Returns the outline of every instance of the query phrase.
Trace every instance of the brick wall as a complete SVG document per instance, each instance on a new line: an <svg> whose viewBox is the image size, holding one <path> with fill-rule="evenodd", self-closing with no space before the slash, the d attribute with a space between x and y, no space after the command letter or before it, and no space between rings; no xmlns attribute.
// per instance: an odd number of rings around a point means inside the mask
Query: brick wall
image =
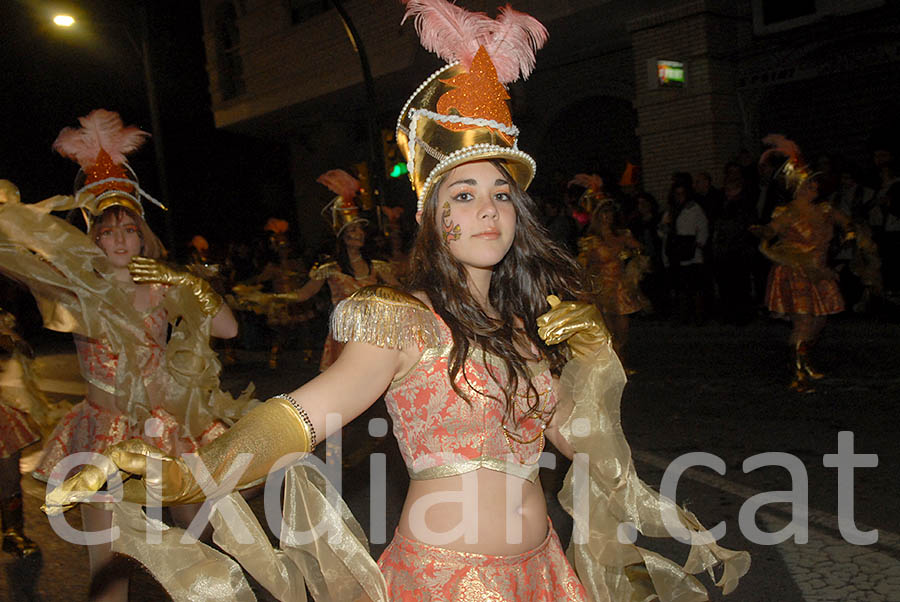
<svg viewBox="0 0 900 602"><path fill-rule="evenodd" d="M732 4L713 0L701 0L681 4L671 9L645 15L629 23L634 61L636 106L643 167L644 188L659 198L665 198L674 171L720 173L725 162L734 156L741 144L742 123L734 82L734 64L730 56L750 25L749 19L739 12L735 13ZM655 60L676 60L685 63L686 83L683 88L658 88L651 84L648 69L655 68Z"/></svg>

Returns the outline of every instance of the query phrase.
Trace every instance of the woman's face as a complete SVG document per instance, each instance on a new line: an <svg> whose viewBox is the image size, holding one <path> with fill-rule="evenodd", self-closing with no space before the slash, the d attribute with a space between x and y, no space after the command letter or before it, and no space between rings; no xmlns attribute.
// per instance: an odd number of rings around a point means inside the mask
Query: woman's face
<svg viewBox="0 0 900 602"><path fill-rule="evenodd" d="M437 227L453 257L468 267L484 269L491 268L501 261L511 247L515 235L516 221L516 211L510 195L510 183L507 178L495 165L488 161L476 161L456 167L445 176L438 189L436 213Z"/></svg>
<svg viewBox="0 0 900 602"><path fill-rule="evenodd" d="M357 223L352 223L346 227L341 235L345 245L350 248L360 249L365 243L365 232L361 225Z"/></svg>
<svg viewBox="0 0 900 602"><path fill-rule="evenodd" d="M97 235L97 244L104 251L113 267L120 268L126 268L131 259L141 253L143 244L140 227L135 218L125 212L119 213L109 213L105 215Z"/></svg>
<svg viewBox="0 0 900 602"><path fill-rule="evenodd" d="M817 181L811 178L807 178L798 188L795 197L797 201L807 202L811 202L815 200L818 195L818 186Z"/></svg>
<svg viewBox="0 0 900 602"><path fill-rule="evenodd" d="M598 221L599 225L604 226L612 226L613 222L613 211L610 209L603 209L598 212Z"/></svg>

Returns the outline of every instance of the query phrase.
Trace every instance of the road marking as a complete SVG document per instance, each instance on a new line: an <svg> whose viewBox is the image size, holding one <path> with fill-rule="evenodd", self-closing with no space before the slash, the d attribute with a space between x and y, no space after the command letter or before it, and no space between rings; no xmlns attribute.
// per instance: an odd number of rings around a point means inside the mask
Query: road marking
<svg viewBox="0 0 900 602"><path fill-rule="evenodd" d="M733 495L745 500L753 496L764 492L729 480L717 474L699 470L695 468L689 468L683 472L682 477L695 481ZM809 522L819 528L831 533L837 532L838 517L830 513L812 508L808 508ZM671 460L650 452L632 449L632 454L635 459L664 471L670 466ZM876 546L887 548L900 555L900 535L884 529L877 529L879 537ZM877 528L857 522L856 526L859 531L868 531Z"/></svg>
<svg viewBox="0 0 900 602"><path fill-rule="evenodd" d="M776 546L793 580L802 593L804 602L844 601L849 602L895 602L900 599L900 560L879 550L885 548L900 555L900 536L884 529L878 529L878 543L872 546L856 546L830 534L837 532L838 517L827 512L809 508L808 513L810 523L808 544L795 544L791 538ZM690 468L683 472L683 477L733 495L741 499L746 499L763 492L731 481L719 475ZM789 519L780 514L776 512L760 511L757 516L768 532L775 532L785 527ZM634 459L665 471L670 463L667 459L651 452L632 450ZM857 528L862 531L872 530L871 526L857 523Z"/></svg>

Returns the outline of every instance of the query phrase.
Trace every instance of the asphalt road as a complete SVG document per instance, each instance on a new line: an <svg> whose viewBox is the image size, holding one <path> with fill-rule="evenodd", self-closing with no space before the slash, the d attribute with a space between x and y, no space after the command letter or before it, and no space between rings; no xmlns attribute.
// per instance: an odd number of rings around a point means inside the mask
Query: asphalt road
<svg viewBox="0 0 900 602"><path fill-rule="evenodd" d="M623 424L633 450L638 472L647 482L657 487L671 461L689 452L704 452L722 459L717 471L702 465L686 471L678 482L677 501L690 509L709 527L723 520L727 530L721 545L752 552L753 566L735 593L723 599L711 585L712 600L814 602L829 600L900 602L900 500L895 478L900 467L896 405L900 395L898 360L900 326L850 317L831 320L813 356L829 375L814 394L800 395L787 391L787 323L763 319L741 328L713 324L695 328L640 318L633 323L630 357L638 373L631 378L622 401ZM373 539L372 554L380 553L396 524L408 480L392 435L379 436L386 415L380 402L344 430L344 493L350 507ZM59 540L39 511L37 498L27 499L27 531L43 548L40 557L21 560L0 554L0 598L12 600L83 600L88 589L86 550ZM241 363L227 369L222 382L235 392L253 380L260 398L291 389L315 374L315 366L303 365L299 353L286 354L278 371L269 371L262 353L242 352ZM768 503L748 515L762 532L798 529L798 534L777 545L755 543L739 520L742 507L747 511L758 493L788 491L796 503ZM370 532L369 459L372 452L386 453L388 468L385 522ZM877 467L857 467L850 480L845 470L841 483L836 468L826 467L827 456L838 452L839 432L852 431L855 454L877 455ZM561 460L556 470L541 471L556 529L565 541L571 526L553 499L567 465ZM141 569L124 562L115 569L132 573L131 600L165 600L165 593ZM844 540L838 521L839 507L851 499L854 525L858 531L878 530L878 543L857 546ZM752 471L744 461L766 452L780 452L796 459L793 474L767 457ZM676 542L640 540L640 544L683 560L687 551ZM77 508L67 515L71 524L80 525ZM260 499L250 504L261 512ZM261 600L271 599L263 592L257 592ZM840 505L839 489L846 492ZM801 494L808 490L806 505Z"/></svg>

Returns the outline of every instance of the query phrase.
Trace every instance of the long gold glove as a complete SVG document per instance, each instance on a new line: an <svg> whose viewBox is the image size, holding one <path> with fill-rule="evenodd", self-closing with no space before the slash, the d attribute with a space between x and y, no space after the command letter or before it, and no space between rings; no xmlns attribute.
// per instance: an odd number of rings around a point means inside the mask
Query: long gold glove
<svg viewBox="0 0 900 602"><path fill-rule="evenodd" d="M599 310L594 305L581 302L570 301L562 302L554 295L549 295L548 300L552 309L537 318L538 333L542 340L550 346L566 341L573 355L582 357L591 355L610 343L610 335Z"/></svg>
<svg viewBox="0 0 900 602"><path fill-rule="evenodd" d="M190 272L147 257L136 256L130 262L128 267L133 280L138 283L155 283L179 285L187 286L198 300L204 313L210 316L216 316L224 301L206 280Z"/></svg>
<svg viewBox="0 0 900 602"><path fill-rule="evenodd" d="M288 455L309 452L315 446L315 435L311 424L300 407L294 405L285 397L275 397L258 406L237 422L224 434L198 451L200 464L209 474L201 484L183 458L173 458L140 439L133 439L113 445L103 453L108 462L104 469L90 464L47 494L42 510L49 515L58 514L89 498L101 488L109 476L119 471L144 478L125 480L122 500L146 505L178 505L202 501L214 483L221 483L236 464L250 460L234 488L241 488L265 477L278 460ZM148 469L149 461L157 464L160 469Z"/></svg>

